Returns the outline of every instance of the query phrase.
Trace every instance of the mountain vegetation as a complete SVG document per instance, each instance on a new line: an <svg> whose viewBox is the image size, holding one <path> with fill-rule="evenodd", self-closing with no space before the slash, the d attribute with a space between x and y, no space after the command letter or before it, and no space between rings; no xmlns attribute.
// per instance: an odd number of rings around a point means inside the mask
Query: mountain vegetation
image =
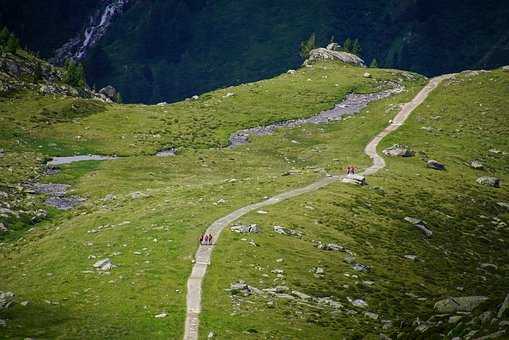
<svg viewBox="0 0 509 340"><path fill-rule="evenodd" d="M155 0L130 2L123 15L117 18L108 33L90 53L85 61L89 82L99 88L111 84L121 91L126 102L156 103L162 101L172 102L214 89L273 76L300 64L299 45L314 32L317 46L323 46L333 35L341 44L347 37L356 38L363 51L355 50L366 60L377 59L380 66L410 70L429 75L439 74L471 68L492 67L506 64L509 57L509 9L503 1L440 0L393 1L357 0L353 1L319 0L311 6L307 2L291 0L275 1L258 0L240 1L222 0L218 1ZM6 23L29 47L46 57L78 32L100 5L99 0L77 1L50 0L43 2L33 0L18 2L3 0L6 5L0 7L0 22ZM350 40L353 45L347 50L353 50L355 41Z"/></svg>

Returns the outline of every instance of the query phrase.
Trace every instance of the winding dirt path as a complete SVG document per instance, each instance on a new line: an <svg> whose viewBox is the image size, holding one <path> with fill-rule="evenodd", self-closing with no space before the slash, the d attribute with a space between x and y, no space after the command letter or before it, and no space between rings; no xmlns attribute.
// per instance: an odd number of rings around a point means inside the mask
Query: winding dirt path
<svg viewBox="0 0 509 340"><path fill-rule="evenodd" d="M186 316L184 340L197 340L199 328L199 317L201 310L202 283L206 274L207 268L210 264L211 256L215 245L210 246L199 246L195 258L195 263L193 267L192 272L187 282L187 312ZM360 174L366 176L371 175L385 167L385 163L382 157L379 156L376 151L378 145L383 138L400 127L410 115L428 96L443 80L451 77L454 75L445 75L433 78L429 82L411 101L404 105L400 112L396 115L391 124L369 142L365 149L365 153L373 160L373 165ZM307 186L284 192L268 199L257 203L245 206L219 219L210 225L206 231L206 234L212 234L216 243L222 231L230 224L244 215L248 213L266 206L270 206L297 196L315 191L341 179L343 177L337 176L332 177L325 177Z"/></svg>

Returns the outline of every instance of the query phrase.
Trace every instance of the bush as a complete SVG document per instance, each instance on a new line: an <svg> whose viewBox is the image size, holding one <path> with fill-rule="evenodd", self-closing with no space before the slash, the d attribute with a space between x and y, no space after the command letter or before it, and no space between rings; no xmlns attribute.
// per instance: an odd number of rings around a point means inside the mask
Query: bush
<svg viewBox="0 0 509 340"><path fill-rule="evenodd" d="M86 85L85 77L85 73L83 65L72 60L67 60L65 63L65 69L64 82L74 87L79 88L84 88Z"/></svg>

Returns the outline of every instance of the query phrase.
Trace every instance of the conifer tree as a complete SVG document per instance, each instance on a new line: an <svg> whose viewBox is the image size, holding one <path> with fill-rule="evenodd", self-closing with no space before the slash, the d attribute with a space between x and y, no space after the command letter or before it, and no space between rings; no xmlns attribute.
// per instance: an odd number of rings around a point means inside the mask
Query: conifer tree
<svg viewBox="0 0 509 340"><path fill-rule="evenodd" d="M301 42L299 54L303 59L307 59L309 57L311 50L315 49L316 47L316 36L314 32L307 40Z"/></svg>
<svg viewBox="0 0 509 340"><path fill-rule="evenodd" d="M344 51L347 52L351 53L352 52L353 44L351 39L350 38L346 38L344 42L343 47Z"/></svg>
<svg viewBox="0 0 509 340"><path fill-rule="evenodd" d="M17 50L20 48L20 44L18 39L12 34L11 34L8 39L7 41L6 48L7 52L9 52L13 54L16 54Z"/></svg>
<svg viewBox="0 0 509 340"><path fill-rule="evenodd" d="M361 55L362 49L358 39L356 39L354 40L352 48L351 53L356 55L359 56Z"/></svg>
<svg viewBox="0 0 509 340"><path fill-rule="evenodd" d="M72 60L67 60L65 63L65 69L64 82L72 86L79 88L84 88L86 84L85 79L85 74L83 65Z"/></svg>
<svg viewBox="0 0 509 340"><path fill-rule="evenodd" d="M0 45L6 45L7 42L10 36L10 32L8 31L7 27L3 27L1 31L0 29Z"/></svg>

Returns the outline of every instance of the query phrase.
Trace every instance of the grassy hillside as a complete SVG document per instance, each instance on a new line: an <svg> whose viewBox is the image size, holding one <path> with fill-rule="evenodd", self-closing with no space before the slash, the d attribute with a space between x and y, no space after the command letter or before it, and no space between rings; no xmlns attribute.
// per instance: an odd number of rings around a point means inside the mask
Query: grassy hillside
<svg viewBox="0 0 509 340"><path fill-rule="evenodd" d="M27 91L0 100L0 147L6 150L0 164L2 189L31 208L40 207L39 199L17 188L19 184L41 174L44 158L75 153L117 154L125 157L115 161L75 163L63 166L59 174L38 179L45 182L72 184L72 193L88 199L83 206L66 212L51 210L44 221L35 225L7 220L9 231L0 244L0 291L15 291L18 303L0 314L6 322L0 337L71 338L181 338L185 315L185 287L199 235L211 222L233 210L291 188L303 186L328 173L341 173L348 163L364 167L371 162L361 153L365 145L399 111L399 104L409 101L425 83L423 78L392 70L371 69L372 79L361 76L366 70L337 63L322 63L265 81L203 94L200 99L162 106L98 104L94 101L64 97L43 97ZM491 223L496 218L507 223L508 213L495 203L509 201L506 153L491 154L488 149L508 150L506 114L509 74L500 70L478 75L462 75L440 87L399 132L384 141L384 146L402 142L448 165L445 173L426 169L421 157L388 160L388 169L368 179L370 186L360 188L339 184L273 207L264 215L255 213L241 219L246 223L260 223L262 234L242 236L227 231L221 236L206 280L201 337L212 331L221 339L268 338L318 338L359 337L365 334L411 332L407 328L418 315L422 320L431 314L434 301L445 296L485 294L493 299L484 308L495 308L509 288L504 275L508 261L505 246L508 229ZM235 149L222 148L233 131L285 119L310 116L341 101L348 92L377 92L387 79L404 83L406 92L369 105L360 115L336 123L285 130ZM239 279L261 289L283 284L311 295L330 296L347 307L347 297L365 299L371 311L380 315L377 322L365 317L362 310L348 306L354 315L277 300L272 307L262 297L231 298L227 288ZM318 251L312 240L340 243L355 253L356 261L372 267L368 274L354 272L344 261L345 253ZM423 218L434 232L432 239L424 239L418 230L401 220L406 216ZM493 174L503 179L502 189L477 186L475 180L480 174ZM304 232L302 239L272 233L272 225L281 225ZM102 275L91 266L107 256L117 267ZM177 157L161 158L151 156L156 150L171 146L181 148ZM463 163L473 158L483 161L487 171L473 171ZM499 266L495 272L477 270L485 261ZM322 266L326 273L318 279L308 270ZM390 320L395 327L382 331L380 320ZM275 281L274 269L284 269L283 278ZM407 254L417 255L416 262L401 258ZM374 281L370 287L362 286L361 281Z"/></svg>
<svg viewBox="0 0 509 340"><path fill-rule="evenodd" d="M7 222L10 232L1 237L1 290L12 290L18 295L17 302L30 301L26 307L19 303L1 315L7 321L6 336L114 338L148 336L156 338L177 338L181 336L184 319L185 281L190 270L198 236L213 220L235 208L292 187L303 185L355 158L360 159L360 155L345 155L335 161L334 150L321 147L336 136L315 134L320 141L283 151L293 144L283 140L280 148L272 148L273 138L263 147L251 145L233 150L217 147L226 145L229 134L239 129L284 119L308 116L331 107L350 92L378 91L384 80L404 81L410 94L422 86L422 77L410 82L402 72L387 70L373 70L371 79L363 78L364 69L333 63L324 63L300 70L294 75L283 75L274 79L205 94L197 100L163 106L97 104L92 101L67 97L40 97L26 91L1 100L1 146L6 152L1 164L3 190L32 208L40 205L27 193L17 193L16 186L39 173L44 159L53 155L70 155L74 153L114 153L129 157L107 162L84 162L63 166L61 173L41 179L47 182L72 184L73 193L88 199L82 207L65 213L49 209L49 219L26 232L28 224ZM117 266L109 275L100 275L91 267L96 261L109 256ZM164 146L181 147L180 155L172 158L158 158L150 155ZM155 314L168 313L166 318L156 319ZM291 171L299 174L294 176L281 176ZM224 99L227 92L235 94Z"/></svg>
<svg viewBox="0 0 509 340"><path fill-rule="evenodd" d="M205 286L205 305L202 329L202 336L213 330L221 339L251 338L376 338L380 332L394 337L404 330L403 338L436 338L454 328L450 335L464 336L471 331L484 328L478 336L499 330L496 322L484 327L478 321L470 324L464 322L447 324L447 316L442 316L446 323L422 333L415 331L417 316L423 322L433 315L435 301L451 296L486 295L491 300L475 312L495 310L509 291L509 282L505 274L509 261L507 250L509 210L496 203L509 201L509 188L504 184L499 189L481 186L475 181L480 175L498 176L504 183L509 179L507 113L509 81L509 73L498 70L480 75L462 74L440 86L400 130L387 138L380 149L396 144L407 144L419 154L415 157L387 159L387 168L368 180L369 187L356 187L338 183L314 193L265 209L267 214L250 213L238 222L246 224L257 223L263 231L259 234L242 235L226 231L219 242ZM384 111L387 103L379 103L355 119L325 128L326 134L338 134L326 147L336 147L335 157L347 154L358 156L372 134L358 134L359 120L365 119L369 127L366 131L377 131L386 121ZM274 298L256 296L245 297L233 296L225 290L239 280L261 289L282 285L315 297L331 297L345 306L340 311ZM355 254L355 262L371 267L368 273L357 272L346 261L348 253L320 251L313 245L316 240L326 243L338 243ZM297 140L303 145L314 139L314 128L280 133L276 140ZM403 220L408 216L423 219L433 232L432 238L427 238L416 228ZM275 224L303 232L302 238L275 234L272 229ZM429 170L422 159L425 155L446 164L446 171ZM370 306L366 309L352 307L347 298L365 300ZM466 164L473 159L482 161L486 170L474 170ZM314 267L321 267L326 272L318 278L311 272ZM366 316L364 310L378 314L378 321ZM274 269L284 270L283 278L277 278ZM383 320L390 320L393 326L385 328ZM265 140L260 139L253 145L265 145ZM417 255L413 262L404 255ZM497 269L481 265L487 263L494 264ZM245 239L254 241L258 246L251 246ZM501 153L491 153L489 149L498 149Z"/></svg>

